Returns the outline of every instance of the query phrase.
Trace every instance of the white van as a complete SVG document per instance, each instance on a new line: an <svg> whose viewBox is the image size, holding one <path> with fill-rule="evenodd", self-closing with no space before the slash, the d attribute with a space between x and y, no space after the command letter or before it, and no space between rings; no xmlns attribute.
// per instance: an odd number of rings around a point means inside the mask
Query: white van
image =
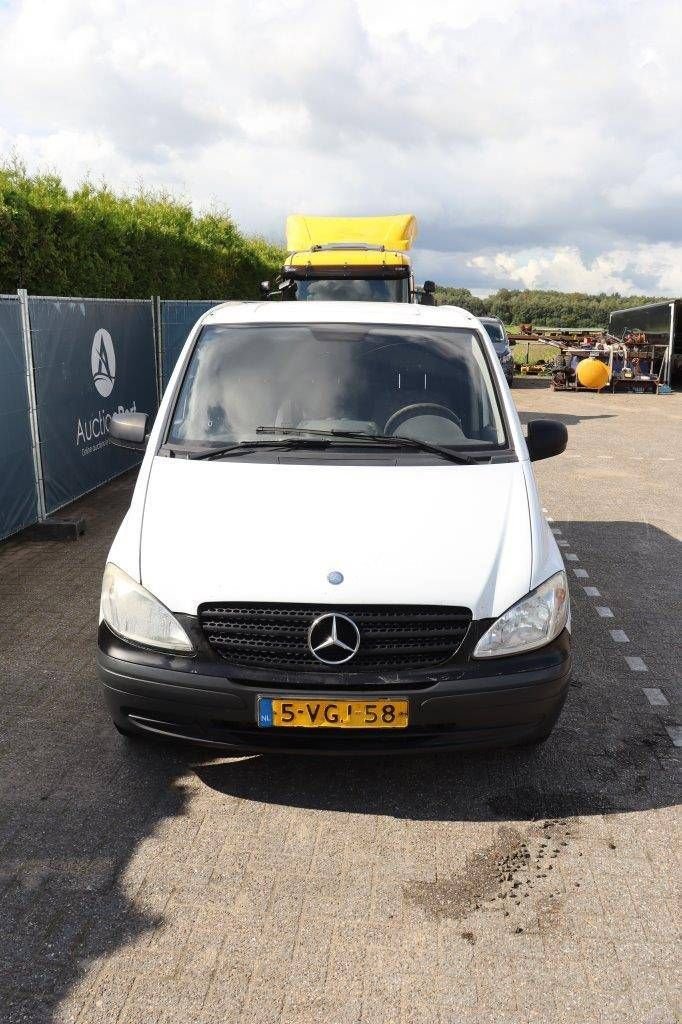
<svg viewBox="0 0 682 1024"><path fill-rule="evenodd" d="M229 303L204 314L190 334L150 432L144 413L113 416L110 432L115 443L146 449L132 501L109 554L102 588L98 665L115 726L125 735L167 735L232 750L361 753L535 743L548 737L564 702L570 674L569 595L560 552L542 514L530 461L559 454L566 447L566 427L553 421L532 421L525 440L499 361L481 322L462 309L394 303Z"/></svg>

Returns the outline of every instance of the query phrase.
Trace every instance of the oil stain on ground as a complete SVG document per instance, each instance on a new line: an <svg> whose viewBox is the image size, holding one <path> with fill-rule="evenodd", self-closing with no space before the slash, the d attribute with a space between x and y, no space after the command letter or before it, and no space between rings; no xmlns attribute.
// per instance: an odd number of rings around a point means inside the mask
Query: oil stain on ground
<svg viewBox="0 0 682 1024"><path fill-rule="evenodd" d="M501 910L507 918L518 908L522 908L537 886L543 907L552 907L552 913L544 915L547 923L557 918L562 889L555 869L557 859L575 834L575 822L571 820L550 819L530 825L525 834L520 829L504 825L500 826L494 843L468 856L462 870L433 882L415 881L407 884L404 889L406 899L422 908L429 918L463 920L482 908Z"/></svg>

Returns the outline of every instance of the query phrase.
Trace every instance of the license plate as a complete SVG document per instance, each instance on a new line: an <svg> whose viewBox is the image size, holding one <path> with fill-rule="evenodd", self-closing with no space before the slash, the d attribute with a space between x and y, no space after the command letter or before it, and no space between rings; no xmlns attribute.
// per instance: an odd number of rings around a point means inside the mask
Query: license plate
<svg viewBox="0 0 682 1024"><path fill-rule="evenodd" d="M409 705L408 700L392 699L371 701L345 700L332 701L312 699L294 700L258 698L258 727L361 729L387 729L404 728L408 725Z"/></svg>

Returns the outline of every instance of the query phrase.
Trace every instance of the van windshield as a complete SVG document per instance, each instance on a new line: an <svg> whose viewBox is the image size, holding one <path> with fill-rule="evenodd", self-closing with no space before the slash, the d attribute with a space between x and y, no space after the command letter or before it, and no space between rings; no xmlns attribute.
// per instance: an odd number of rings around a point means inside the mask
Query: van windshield
<svg viewBox="0 0 682 1024"><path fill-rule="evenodd" d="M170 444L221 445L264 439L257 427L267 425L407 436L422 441L458 448L490 449L505 446L506 439L498 400L478 335L468 330L429 327L341 324L246 324L205 326L196 343L176 403L167 440Z"/></svg>

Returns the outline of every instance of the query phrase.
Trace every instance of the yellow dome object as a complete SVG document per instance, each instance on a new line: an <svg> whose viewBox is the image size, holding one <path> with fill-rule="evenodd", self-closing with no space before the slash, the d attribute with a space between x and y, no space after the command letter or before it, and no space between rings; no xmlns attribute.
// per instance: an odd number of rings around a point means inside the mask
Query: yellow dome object
<svg viewBox="0 0 682 1024"><path fill-rule="evenodd" d="M599 390L605 386L609 380L609 370L607 365L601 361L594 358L590 357L582 360L578 363L576 372L579 383L586 388L594 390Z"/></svg>

